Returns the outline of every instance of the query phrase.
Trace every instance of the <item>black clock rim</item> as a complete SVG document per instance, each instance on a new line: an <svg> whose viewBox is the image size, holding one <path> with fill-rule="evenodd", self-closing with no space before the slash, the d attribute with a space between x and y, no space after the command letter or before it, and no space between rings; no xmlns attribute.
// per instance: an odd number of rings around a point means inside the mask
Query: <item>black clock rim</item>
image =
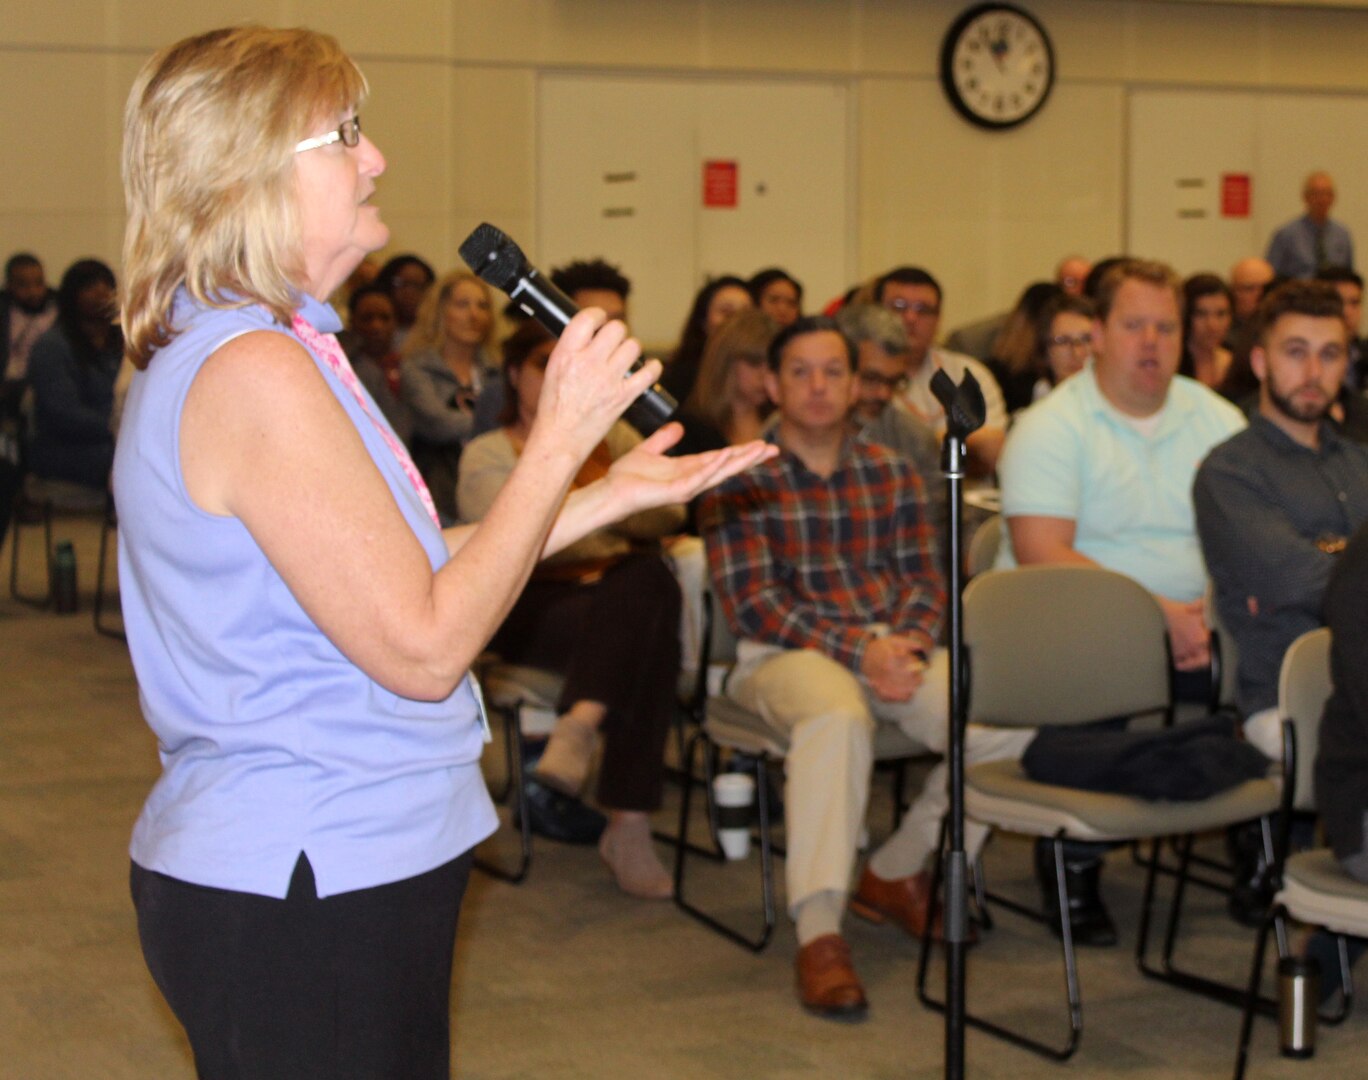
<svg viewBox="0 0 1368 1080"><path fill-rule="evenodd" d="M1055 57L1052 40L1042 24L1032 13L1014 4L988 2L974 5L962 13L949 28L943 40L940 55L940 79L943 90L954 109L966 120L978 127L991 130L1006 130L1023 124L1040 112L1052 94L1056 74ZM1012 120L1000 121L989 119L974 111L958 92L953 79L953 54L956 43L969 24L989 12L1007 12L1021 17L1033 25L1039 34L1046 50L1049 69L1045 90L1040 99L1030 111Z"/></svg>

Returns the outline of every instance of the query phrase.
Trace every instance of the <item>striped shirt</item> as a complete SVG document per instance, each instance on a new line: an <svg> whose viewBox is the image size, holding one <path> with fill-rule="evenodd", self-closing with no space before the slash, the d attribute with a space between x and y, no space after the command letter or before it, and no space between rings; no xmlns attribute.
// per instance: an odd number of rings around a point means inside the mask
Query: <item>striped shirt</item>
<svg viewBox="0 0 1368 1080"><path fill-rule="evenodd" d="M700 511L700 530L706 542L713 587L729 624L736 636L792 649L815 649L859 673L865 645L875 634L875 623L913 638L927 654L933 649L945 602L944 586L936 567L933 533L927 519L922 486L913 468L887 450L852 437L844 444L837 468L830 477L818 476L790 451L734 477L704 498Z"/></svg>

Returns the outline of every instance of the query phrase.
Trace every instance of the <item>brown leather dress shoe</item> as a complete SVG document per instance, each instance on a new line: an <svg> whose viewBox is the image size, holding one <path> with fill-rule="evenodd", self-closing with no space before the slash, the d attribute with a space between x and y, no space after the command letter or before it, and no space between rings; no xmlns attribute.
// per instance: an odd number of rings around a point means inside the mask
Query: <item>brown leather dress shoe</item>
<svg viewBox="0 0 1368 1080"><path fill-rule="evenodd" d="M802 1005L810 1012L825 1017L850 1021L863 1019L867 1011L867 1002L863 989L851 963L849 946L839 934L826 934L814 939L799 950L796 962L797 991Z"/></svg>
<svg viewBox="0 0 1368 1080"><path fill-rule="evenodd" d="M932 907L931 876L926 870L905 878L888 880L877 877L867 866L863 872L857 889L850 901L850 909L862 917L878 925L890 919L915 938L921 939L925 929L927 916ZM933 940L943 941L942 907L938 902L933 905L935 910L932 932Z"/></svg>

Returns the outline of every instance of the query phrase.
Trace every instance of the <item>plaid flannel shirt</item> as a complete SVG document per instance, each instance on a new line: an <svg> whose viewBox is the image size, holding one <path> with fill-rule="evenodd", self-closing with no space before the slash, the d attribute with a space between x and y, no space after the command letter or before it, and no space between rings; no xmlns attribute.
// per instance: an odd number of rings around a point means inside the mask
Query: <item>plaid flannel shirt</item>
<svg viewBox="0 0 1368 1080"><path fill-rule="evenodd" d="M926 654L934 647L946 599L935 556L933 531L927 520L922 486L913 468L885 449L852 437L845 442L837 469L829 478L819 477L788 451L733 478L705 496L700 508L700 531L705 539L713 587L730 627L740 637L793 649L816 649L858 674L873 623L912 637Z"/></svg>

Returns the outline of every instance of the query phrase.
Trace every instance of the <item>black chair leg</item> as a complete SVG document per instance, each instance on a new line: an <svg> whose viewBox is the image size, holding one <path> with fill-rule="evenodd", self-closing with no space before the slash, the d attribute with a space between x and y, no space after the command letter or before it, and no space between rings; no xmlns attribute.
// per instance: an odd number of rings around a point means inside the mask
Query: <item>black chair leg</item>
<svg viewBox="0 0 1368 1080"><path fill-rule="evenodd" d="M96 632L106 636L126 641L126 633L115 626L106 625L104 620L105 592L107 578L108 542L111 534L117 535L117 521L111 496L106 508L101 528L95 592L93 603L93 621Z"/></svg>
<svg viewBox="0 0 1368 1080"><path fill-rule="evenodd" d="M698 854L699 850L688 838L694 784L685 785L682 795L674 881L675 903L685 913L729 940L756 953L763 951L770 941L777 922L774 882L772 827L769 819L767 761L763 755L757 755L754 765L760 858L760 876L763 925L758 935L748 935L703 910L687 898L685 864L690 853ZM707 773L710 778L715 769L716 746L701 730L690 741L685 763L686 769L692 774L696 752L700 744L706 744L710 756ZM715 829L710 780L704 797L708 800L710 826ZM726 860L719 849L712 857L718 861Z"/></svg>
<svg viewBox="0 0 1368 1080"><path fill-rule="evenodd" d="M1242 985L1223 983L1181 968L1174 961L1183 903L1190 865L1193 837L1188 835L1178 844L1179 860L1174 876L1173 892L1158 967L1148 957L1157 880L1162 871L1160 865L1162 840L1156 839L1152 844L1141 910L1135 955L1137 967L1145 976L1238 1008L1245 1003L1246 991ZM1256 1004L1260 1011L1272 1014L1276 1009L1276 1002L1269 998L1263 998ZM1265 843L1271 843L1271 832L1265 828ZM1285 948L1285 934L1280 930L1280 947Z"/></svg>
<svg viewBox="0 0 1368 1080"><path fill-rule="evenodd" d="M967 1025L1053 1061L1066 1062L1077 1050L1083 1030L1080 986L1071 928L1064 870L1063 837L1056 836L1053 843L1068 1017L1069 1034L1062 1046L1051 1045L967 1011L965 1017ZM922 1003L932 1010L943 1013L946 1004L928 994L926 983L930 952L933 946L932 934L933 920L928 919L922 938L918 964L917 993ZM943 873L945 827L943 823L942 838L933 867L931 896L938 896ZM1007 902L995 897L1005 907L1040 922L1046 921L1040 914L1014 902Z"/></svg>
<svg viewBox="0 0 1368 1080"><path fill-rule="evenodd" d="M504 723L507 766L505 783L496 801L511 802L519 834L520 850L518 861L513 868L507 868L476 855L473 860L474 867L487 875L511 884L520 884L529 873L532 856L530 817L527 809L521 748L521 702L511 709L499 711Z"/></svg>
<svg viewBox="0 0 1368 1080"><path fill-rule="evenodd" d="M1267 943L1270 929L1284 917L1284 909L1278 907L1272 911L1261 926L1257 938L1252 967L1244 1001L1234 1076L1234 1080L1242 1080L1245 1073L1254 1017L1258 1008Z"/></svg>
<svg viewBox="0 0 1368 1080"><path fill-rule="evenodd" d="M45 555L45 590L40 594L23 592L19 585L19 572L21 540L25 525L21 514L15 513L12 522L12 538L10 577L10 593L14 599L29 606L41 608L47 607L52 602L52 573L53 553L52 530L52 507L50 502L38 504L42 519Z"/></svg>

